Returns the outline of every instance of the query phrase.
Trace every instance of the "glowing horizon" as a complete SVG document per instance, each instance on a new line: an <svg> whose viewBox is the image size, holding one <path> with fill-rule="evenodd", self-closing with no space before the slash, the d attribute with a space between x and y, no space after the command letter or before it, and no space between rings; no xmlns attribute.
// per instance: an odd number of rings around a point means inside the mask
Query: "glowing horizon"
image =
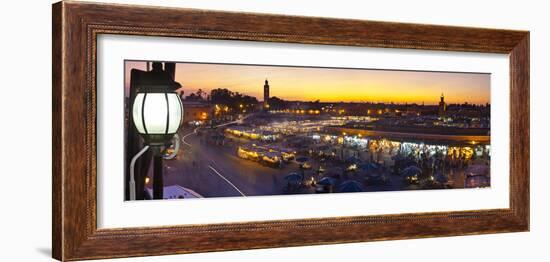
<svg viewBox="0 0 550 262"><path fill-rule="evenodd" d="M176 63L176 71L175 80L180 83L186 96L200 89L209 94L212 89L221 88L226 88L232 91L256 97L259 101L263 101L263 91L264 79L268 79L270 87L270 96L293 101L350 102L416 103L429 105L438 103L440 95L444 94L446 103L460 103L483 104L490 103L490 74L485 74L386 70L301 67L219 64L185 63ZM125 61L125 88L127 94L129 89L129 73L132 68L145 70L147 64L142 61Z"/></svg>

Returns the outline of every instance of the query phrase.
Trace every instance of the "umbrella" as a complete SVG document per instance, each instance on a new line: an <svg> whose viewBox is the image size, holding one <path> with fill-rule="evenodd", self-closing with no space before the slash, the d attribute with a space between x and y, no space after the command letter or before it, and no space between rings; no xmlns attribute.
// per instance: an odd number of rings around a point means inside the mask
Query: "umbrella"
<svg viewBox="0 0 550 262"><path fill-rule="evenodd" d="M293 172L283 178L289 182L298 182L302 180L302 176L297 173Z"/></svg>
<svg viewBox="0 0 550 262"><path fill-rule="evenodd" d="M375 163L363 163L365 164L361 164L357 167L360 167L358 168L368 173L373 173L379 171L380 167L380 165Z"/></svg>
<svg viewBox="0 0 550 262"><path fill-rule="evenodd" d="M334 178L330 177L324 177L316 183L319 185L327 186L331 186L335 184L336 182L336 180Z"/></svg>
<svg viewBox="0 0 550 262"><path fill-rule="evenodd" d="M358 164L362 162L362 160L355 156L351 156L347 158L346 161L346 162Z"/></svg>
<svg viewBox="0 0 550 262"><path fill-rule="evenodd" d="M447 176L445 176L445 175L441 173L437 173L435 176L435 179L438 183L443 184L447 182L448 180Z"/></svg>
<svg viewBox="0 0 550 262"><path fill-rule="evenodd" d="M419 175L422 173L422 170L419 168L415 166L409 166L401 171L401 175L405 176L406 177L418 176Z"/></svg>
<svg viewBox="0 0 550 262"><path fill-rule="evenodd" d="M412 159L408 158L406 159L405 159L403 163L405 166L418 165L416 161Z"/></svg>
<svg viewBox="0 0 550 262"><path fill-rule="evenodd" d="M345 182L343 182L340 186L340 192L360 192L364 191L362 184L354 180L349 180Z"/></svg>
<svg viewBox="0 0 550 262"><path fill-rule="evenodd" d="M310 159L309 158L304 156L299 156L301 157L297 157L296 160L297 162L301 162L302 163L306 162Z"/></svg>

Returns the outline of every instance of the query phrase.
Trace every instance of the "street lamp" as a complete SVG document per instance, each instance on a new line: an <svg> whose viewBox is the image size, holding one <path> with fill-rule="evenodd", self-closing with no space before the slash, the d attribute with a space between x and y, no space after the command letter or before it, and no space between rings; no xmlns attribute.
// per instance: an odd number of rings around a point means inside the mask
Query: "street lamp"
<svg viewBox="0 0 550 262"><path fill-rule="evenodd" d="M134 124L138 132L144 139L146 144L152 146L164 146L170 144L170 141L174 134L176 134L180 126L183 114L183 107L181 101L176 92L171 89L167 86L147 86L137 90L132 109L133 119Z"/></svg>
<svg viewBox="0 0 550 262"><path fill-rule="evenodd" d="M140 156L151 147L155 148L154 159L153 193L155 199L162 199L163 184L162 181L162 153L163 149L171 144L172 139L177 133L180 127L183 116L183 107L180 99L175 91L168 85L148 85L139 87L133 102L132 111L133 123L138 132L144 139L146 146L139 152L133 158L130 165L130 180L129 184L130 200L136 200L134 171L135 163Z"/></svg>

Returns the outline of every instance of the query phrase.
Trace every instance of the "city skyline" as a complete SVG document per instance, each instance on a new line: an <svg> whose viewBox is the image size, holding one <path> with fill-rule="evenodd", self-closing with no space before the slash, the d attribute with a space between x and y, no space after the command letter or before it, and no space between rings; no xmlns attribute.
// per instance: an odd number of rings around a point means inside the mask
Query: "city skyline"
<svg viewBox="0 0 550 262"><path fill-rule="evenodd" d="M125 70L133 88L156 86L184 87L185 94L180 96L179 110L172 110L168 96L164 99L156 93L159 89L143 90L133 99L125 99L125 124L127 136L126 165L126 185L130 188L135 187L136 196L126 194L129 200L197 198L339 193L491 187L490 170L491 140L491 107L484 104L490 101L489 74L424 72L333 68L314 68L187 63L159 63L129 62ZM151 151L138 165L131 156L140 155L148 140L161 136L163 148L160 154ZM172 120L179 118L179 130L173 130L178 136L175 141L172 133L168 133ZM132 165L139 167L137 173L133 172L134 184L129 178ZM147 133L155 127L165 133ZM142 72L129 73L133 67ZM130 87L127 81L125 91L128 95ZM184 146L178 147L176 141L180 141Z"/></svg>
<svg viewBox="0 0 550 262"><path fill-rule="evenodd" d="M186 63L176 63L176 73L175 80L183 85L182 89L186 96L201 89L207 93L216 88L226 88L232 91L256 97L259 101L263 101L263 87L265 79L268 79L271 87L270 96L292 101L348 102L415 103L419 104L434 105L439 102L439 96L443 93L448 104L459 103L483 104L490 103L490 75L477 73L457 73L437 72L331 68L271 66L220 64ZM129 88L129 73L132 68L146 70L146 63L142 61L125 61L125 91L127 95Z"/></svg>

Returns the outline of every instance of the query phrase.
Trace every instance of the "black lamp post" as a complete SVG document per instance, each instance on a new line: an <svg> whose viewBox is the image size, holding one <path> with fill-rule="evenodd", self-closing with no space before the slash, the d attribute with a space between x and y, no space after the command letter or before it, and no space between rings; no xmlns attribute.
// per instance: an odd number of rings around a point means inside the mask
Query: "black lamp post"
<svg viewBox="0 0 550 262"><path fill-rule="evenodd" d="M133 171L136 160L151 146L154 151L153 199L163 199L163 174L162 153L165 147L170 145L173 137L179 130L183 116L183 107L180 99L172 86L168 85L147 85L138 87L137 93L134 99L132 109L132 114L134 125L139 133L143 138L146 145L131 161L130 170L131 173L129 185L130 191L130 200L136 200L134 172Z"/></svg>

